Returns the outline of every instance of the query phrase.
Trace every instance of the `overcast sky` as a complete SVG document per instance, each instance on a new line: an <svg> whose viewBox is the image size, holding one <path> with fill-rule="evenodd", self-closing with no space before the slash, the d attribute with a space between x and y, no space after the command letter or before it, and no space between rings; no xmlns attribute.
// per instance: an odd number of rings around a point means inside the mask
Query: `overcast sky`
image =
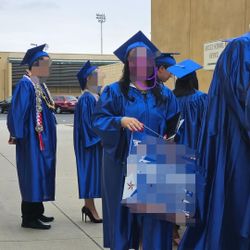
<svg viewBox="0 0 250 250"><path fill-rule="evenodd" d="M71 53L100 53L100 24L96 19L96 13L105 13L107 19L103 26L103 41L104 53L111 53L137 31L142 30L150 39L151 21L151 0L37 0L0 0L0 51L25 51L31 47L30 43L42 44L48 42L49 48L48 52Z"/></svg>

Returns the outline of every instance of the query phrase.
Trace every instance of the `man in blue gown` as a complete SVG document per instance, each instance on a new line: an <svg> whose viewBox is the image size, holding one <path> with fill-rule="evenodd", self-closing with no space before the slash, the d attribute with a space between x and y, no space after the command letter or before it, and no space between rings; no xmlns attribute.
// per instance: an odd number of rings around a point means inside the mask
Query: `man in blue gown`
<svg viewBox="0 0 250 250"><path fill-rule="evenodd" d="M195 226L189 226L180 245L179 249L184 250L250 250L250 205L249 201L250 193L250 84L250 34L248 33L231 41L222 53L217 63L208 96L208 107L202 125L200 140L198 143L198 150L199 154L197 182L197 209L196 214L198 222Z"/></svg>
<svg viewBox="0 0 250 250"><path fill-rule="evenodd" d="M54 217L47 217L43 214L44 210L43 201L53 201L55 197L55 175L56 153L56 122L53 111L54 103L46 86L40 79L48 76L51 62L48 54L44 50L45 44L30 49L26 52L21 65L28 65L29 69L20 81L16 85L13 95L10 109L8 115L7 123L10 134L10 144L16 144L16 161L19 184L22 200L21 208L22 212L22 227L38 229L49 229L51 226L43 223L54 221Z"/></svg>
<svg viewBox="0 0 250 250"><path fill-rule="evenodd" d="M176 64L176 61L173 55L179 55L179 53L161 53L160 56L156 57L155 62L155 63L157 67L157 74L158 82L163 83L164 83L171 77L171 73L168 70L168 68Z"/></svg>

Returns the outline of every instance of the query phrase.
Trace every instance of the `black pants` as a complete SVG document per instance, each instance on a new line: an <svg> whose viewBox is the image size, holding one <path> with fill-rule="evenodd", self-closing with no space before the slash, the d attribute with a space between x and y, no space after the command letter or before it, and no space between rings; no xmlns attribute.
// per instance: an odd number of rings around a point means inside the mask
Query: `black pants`
<svg viewBox="0 0 250 250"><path fill-rule="evenodd" d="M39 218L44 212L44 207L42 202L30 202L22 201L21 206L22 217L23 221L32 221Z"/></svg>

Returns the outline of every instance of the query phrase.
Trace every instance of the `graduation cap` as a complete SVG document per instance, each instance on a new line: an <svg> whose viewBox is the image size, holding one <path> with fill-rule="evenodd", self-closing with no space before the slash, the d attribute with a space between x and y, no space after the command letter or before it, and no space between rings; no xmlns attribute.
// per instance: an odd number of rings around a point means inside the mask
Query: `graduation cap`
<svg viewBox="0 0 250 250"><path fill-rule="evenodd" d="M142 31L139 31L116 50L115 49L114 54L124 63L125 63L128 53L128 52L134 48L140 47L144 47L148 49L156 56L157 56L157 53L160 53L157 47L144 35Z"/></svg>
<svg viewBox="0 0 250 250"><path fill-rule="evenodd" d="M172 56L176 55L180 55L180 53L174 52L172 53L161 53L160 56L158 56L155 60L155 62L158 67L162 65L166 65L167 67L167 68L176 64L176 61L174 57Z"/></svg>
<svg viewBox="0 0 250 250"><path fill-rule="evenodd" d="M44 49L47 45L48 44L42 44L44 45L37 46L32 48L28 50L27 51L21 63L21 65L29 65L30 68L34 62L39 58L44 57L49 57L48 53L45 52Z"/></svg>
<svg viewBox="0 0 250 250"><path fill-rule="evenodd" d="M77 77L81 87L81 89L85 89L87 81L87 77L97 68L96 66L92 66L89 60L83 65L83 66L77 74Z"/></svg>
<svg viewBox="0 0 250 250"><path fill-rule="evenodd" d="M169 72L179 78L181 78L198 70L202 68L203 67L194 61L190 59L187 59L172 66L167 69L168 71Z"/></svg>

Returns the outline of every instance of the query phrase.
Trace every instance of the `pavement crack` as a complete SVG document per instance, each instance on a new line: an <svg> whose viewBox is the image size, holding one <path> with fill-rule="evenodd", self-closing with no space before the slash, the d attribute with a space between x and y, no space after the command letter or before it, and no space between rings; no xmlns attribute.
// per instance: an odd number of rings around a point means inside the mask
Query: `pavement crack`
<svg viewBox="0 0 250 250"><path fill-rule="evenodd" d="M0 152L0 155L6 160L15 168L16 168L15 164L12 163L5 155Z"/></svg>

